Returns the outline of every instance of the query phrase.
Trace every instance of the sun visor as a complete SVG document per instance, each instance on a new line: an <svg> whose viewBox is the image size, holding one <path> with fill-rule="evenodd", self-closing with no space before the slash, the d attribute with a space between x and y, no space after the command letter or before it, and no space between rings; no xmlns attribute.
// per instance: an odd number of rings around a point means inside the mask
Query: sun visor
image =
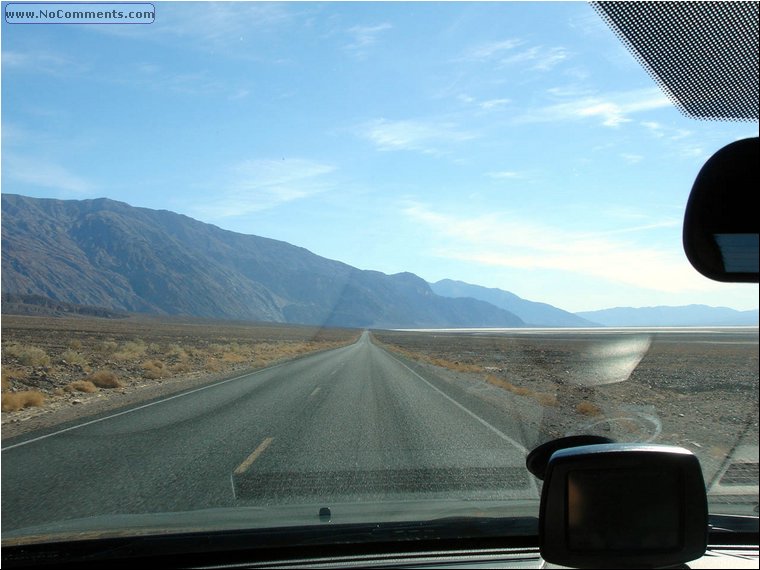
<svg viewBox="0 0 760 570"><path fill-rule="evenodd" d="M701 273L710 279L726 282L758 282L759 262L759 240L760 228L757 202L759 179L760 140L756 137L734 142L721 149L708 160L699 173L691 191L685 214L683 236L684 250L691 264Z"/></svg>

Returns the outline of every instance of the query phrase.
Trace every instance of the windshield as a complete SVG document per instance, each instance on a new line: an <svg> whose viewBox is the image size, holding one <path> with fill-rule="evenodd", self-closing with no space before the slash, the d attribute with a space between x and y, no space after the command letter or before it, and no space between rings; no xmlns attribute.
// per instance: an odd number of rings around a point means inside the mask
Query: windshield
<svg viewBox="0 0 760 570"><path fill-rule="evenodd" d="M159 3L79 6L3 3L2 64L2 534L6 541L227 528L272 528L342 522L429 521L455 516L536 519L542 484L525 469L526 454L537 445L564 435L597 434L616 441L676 444L698 455L713 514L758 515L758 286L711 282L691 268L681 247L683 213L693 181L708 156L732 141L757 135L757 121L696 120L683 115L588 3L574 2L405 3ZM536 534L536 525L514 525L514 534Z"/></svg>

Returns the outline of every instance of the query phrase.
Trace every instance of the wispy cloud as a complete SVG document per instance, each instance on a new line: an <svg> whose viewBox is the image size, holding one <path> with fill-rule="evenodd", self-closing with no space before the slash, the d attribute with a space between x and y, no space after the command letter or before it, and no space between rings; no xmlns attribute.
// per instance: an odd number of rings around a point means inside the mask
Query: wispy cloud
<svg viewBox="0 0 760 570"><path fill-rule="evenodd" d="M632 153L621 153L620 156L624 160L629 164L635 164L639 163L644 159L643 155Z"/></svg>
<svg viewBox="0 0 760 570"><path fill-rule="evenodd" d="M351 38L350 43L344 46L345 50L352 54L354 57L361 58L366 56L369 49L378 41L378 37L385 31L392 29L392 25L388 23L383 23L371 26L353 26L346 31Z"/></svg>
<svg viewBox="0 0 760 570"><path fill-rule="evenodd" d="M562 62L566 60L570 57L570 53L567 49L560 47L533 46L517 53L515 53L501 59L499 63L503 65L526 64L531 70L542 71L549 71Z"/></svg>
<svg viewBox="0 0 760 570"><path fill-rule="evenodd" d="M395 120L377 119L361 125L358 129L358 134L373 143L381 151L406 150L416 151L428 154L443 154L449 145L477 138L476 134L462 129L456 124L449 121L419 120Z"/></svg>
<svg viewBox="0 0 760 570"><path fill-rule="evenodd" d="M87 64L80 58L69 57L63 53L38 50L23 51L19 50L2 50L2 65L4 71L11 70L39 74L44 74L59 77L73 77L85 72L88 68Z"/></svg>
<svg viewBox="0 0 760 570"><path fill-rule="evenodd" d="M505 97L480 100L466 93L461 93L456 96L456 98L459 102L469 106L470 105L474 106L483 111L489 111L501 108L509 104L512 100Z"/></svg>
<svg viewBox="0 0 760 570"><path fill-rule="evenodd" d="M511 100L507 98L499 98L495 99L491 99L483 101L477 104L482 110L488 110L496 108L501 107L508 104Z"/></svg>
<svg viewBox="0 0 760 570"><path fill-rule="evenodd" d="M456 61L487 62L502 67L516 65L520 65L535 71L548 71L569 58L571 54L566 48L558 46L528 45L526 41L518 38L511 38L477 45L465 51L464 55Z"/></svg>
<svg viewBox="0 0 760 570"><path fill-rule="evenodd" d="M92 182L55 162L44 159L32 157L6 154L3 158L3 176L8 180L56 190L66 194L80 195L89 193L95 186Z"/></svg>
<svg viewBox="0 0 760 570"><path fill-rule="evenodd" d="M331 184L324 178L335 170L334 166L310 160L309 159L266 159L246 160L232 166L227 180L222 183L224 189L220 196L216 196L212 203L199 206L194 209L213 218L223 218L237 216L273 208L291 202L311 197L329 189Z"/></svg>
<svg viewBox="0 0 760 570"><path fill-rule="evenodd" d="M602 125L609 127L617 127L624 123L632 121L631 115L654 109L672 106L672 102L657 87L632 91L590 96L585 96L575 100L551 105L529 111L515 119L519 122L549 122L591 119L600 121Z"/></svg>
<svg viewBox="0 0 760 570"><path fill-rule="evenodd" d="M468 60L481 61L488 60L501 55L512 50L517 47L523 44L522 40L515 38L508 39L490 42L477 45L467 50L462 59Z"/></svg>
<svg viewBox="0 0 760 570"><path fill-rule="evenodd" d="M523 173L516 171L506 170L501 171L494 171L486 173L489 178L498 179L519 179L524 177Z"/></svg>
<svg viewBox="0 0 760 570"><path fill-rule="evenodd" d="M125 73L123 69L117 75L103 75L104 80L140 90L162 93L196 96L211 95L225 98L229 100L238 100L246 98L250 93L248 89L233 84L226 78L220 78L205 69L195 70L182 70L172 69L152 63L142 62L133 66L131 73Z"/></svg>
<svg viewBox="0 0 760 570"><path fill-rule="evenodd" d="M179 42L191 49L212 50L215 55L259 61L272 59L261 49L253 49L252 42L267 42L269 34L273 34L295 21L300 14L311 9L289 3L265 2L200 2L178 3L169 2L161 4L156 22L148 26L91 26L93 32L131 38L162 44Z"/></svg>
<svg viewBox="0 0 760 570"><path fill-rule="evenodd" d="M612 239L612 235L645 231L646 226L640 225L634 228L622 228L613 232L584 233L564 230L503 213L493 213L470 218L438 212L421 203L406 203L401 210L407 218L426 227L446 241L435 253L441 257L466 261L483 265L531 270L556 270L582 275L588 278L624 284L655 291L672 292L709 290L713 285L699 277L682 256L674 252L640 244L633 240ZM664 224L650 224L649 227L662 227Z"/></svg>

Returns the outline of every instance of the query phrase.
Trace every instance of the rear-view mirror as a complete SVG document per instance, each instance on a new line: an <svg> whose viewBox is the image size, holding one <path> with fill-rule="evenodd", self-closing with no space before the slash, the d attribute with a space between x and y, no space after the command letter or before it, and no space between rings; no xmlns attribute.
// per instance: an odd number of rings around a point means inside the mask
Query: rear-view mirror
<svg viewBox="0 0 760 570"><path fill-rule="evenodd" d="M683 241L685 253L693 266L701 273L710 279L726 282L758 282L759 264L759 221L756 199L758 195L760 146L760 139L756 137L733 142L715 153L705 164L699 173L691 191L684 218Z"/></svg>

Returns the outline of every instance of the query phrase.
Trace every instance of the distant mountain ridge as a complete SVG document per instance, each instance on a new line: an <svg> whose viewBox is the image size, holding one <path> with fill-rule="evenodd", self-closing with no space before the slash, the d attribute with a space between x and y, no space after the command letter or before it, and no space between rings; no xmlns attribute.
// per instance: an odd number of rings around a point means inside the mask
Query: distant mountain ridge
<svg viewBox="0 0 760 570"><path fill-rule="evenodd" d="M449 279L444 279L429 285L436 294L453 298L468 297L487 302L516 314L528 325L543 327L590 327L599 325L591 319L587 319L545 303L525 300L511 292L495 288L489 288Z"/></svg>
<svg viewBox="0 0 760 570"><path fill-rule="evenodd" d="M72 304L104 307L112 310L244 320L359 327L523 327L523 320L510 312L476 299L453 299L436 295L424 280L410 273L388 275L375 271L363 271L281 241L227 231L169 211L139 208L104 198L84 201L39 199L3 193L2 198L2 293L37 295Z"/></svg>
<svg viewBox="0 0 760 570"><path fill-rule="evenodd" d="M575 313L579 316L592 320L606 326L705 326L758 326L759 310L739 311L725 307L715 307L694 304L685 306L663 306L636 308L628 307L619 307L601 310Z"/></svg>

